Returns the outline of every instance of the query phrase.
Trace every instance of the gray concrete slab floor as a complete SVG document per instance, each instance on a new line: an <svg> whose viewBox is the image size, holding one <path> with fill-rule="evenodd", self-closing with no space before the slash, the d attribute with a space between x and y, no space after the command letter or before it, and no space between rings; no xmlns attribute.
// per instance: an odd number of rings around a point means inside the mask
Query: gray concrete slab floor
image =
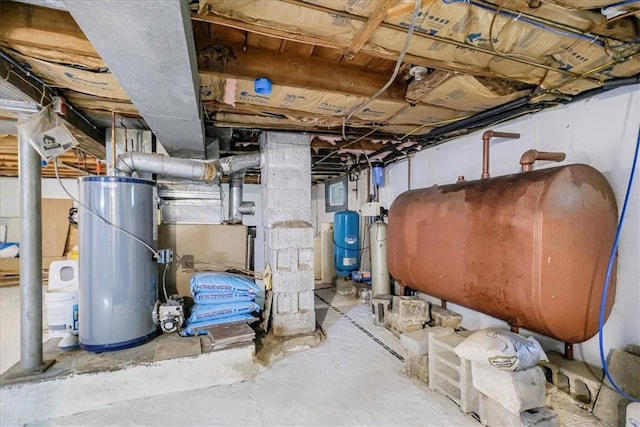
<svg viewBox="0 0 640 427"><path fill-rule="evenodd" d="M427 387L405 376L402 372L402 363L393 353L400 353L399 342L384 328L374 327L368 306L359 304L355 299L333 294L330 290L320 290L316 299L317 317L327 336L326 341L318 347L290 354L278 361L268 369L245 382L229 386L220 386L174 394L169 390L162 396L134 400L100 409L39 422L31 425L51 426L136 425L170 426L175 425L259 426L284 425L319 426L356 425L381 425L479 426L478 422L471 417L460 412L457 405L443 396L429 391ZM19 288L5 288L0 296L2 307L2 338L3 356L14 358L6 364L14 362L19 353L11 354L4 345L18 346L19 333L5 340L5 318L12 318L8 311L19 311L13 291ZM6 304L10 310L4 310L6 301L14 301ZM329 302L334 308L328 306L323 300Z"/></svg>
<svg viewBox="0 0 640 427"><path fill-rule="evenodd" d="M457 405L442 395L429 390L427 386L403 374L403 351L397 337L384 328L375 326L369 306L348 295L338 295L326 287L315 286L316 318L326 335L326 341L316 348L290 353L248 380L241 383L177 392L168 389L161 395L129 400L104 407L61 417L47 419L30 425L47 426L290 426L481 426L474 418L461 412ZM1 288L0 292L1 364L3 371L19 360L19 288ZM601 426L593 416L572 405L554 402L554 408L560 415L561 425Z"/></svg>

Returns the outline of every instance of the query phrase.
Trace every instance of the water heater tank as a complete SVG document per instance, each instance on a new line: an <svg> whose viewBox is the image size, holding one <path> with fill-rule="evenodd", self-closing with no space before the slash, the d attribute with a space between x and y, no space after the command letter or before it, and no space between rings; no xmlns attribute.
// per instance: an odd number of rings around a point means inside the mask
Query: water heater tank
<svg viewBox="0 0 640 427"><path fill-rule="evenodd" d="M156 264L150 250L137 241L115 228L121 228L154 248L153 217L154 202L153 195L154 182L131 178L99 176L80 178L80 201L96 215L81 206L79 212L79 340L81 348L95 352L111 351L130 347L144 343L155 335L156 329L151 315L157 296Z"/></svg>
<svg viewBox="0 0 640 427"><path fill-rule="evenodd" d="M346 277L350 272L358 270L359 266L359 247L360 243L359 232L360 227L359 222L359 213L347 210L334 213L334 233L333 237L334 243L334 256L336 272L338 276Z"/></svg>
<svg viewBox="0 0 640 427"><path fill-rule="evenodd" d="M570 165L502 177L408 191L397 197L390 208L388 226L388 261L391 275L403 284L436 297L462 305L504 320L514 326L523 327L569 343L580 343L597 334L600 299L617 223L617 209L615 197L605 177L592 167L585 165ZM615 298L615 270L606 306L607 317Z"/></svg>

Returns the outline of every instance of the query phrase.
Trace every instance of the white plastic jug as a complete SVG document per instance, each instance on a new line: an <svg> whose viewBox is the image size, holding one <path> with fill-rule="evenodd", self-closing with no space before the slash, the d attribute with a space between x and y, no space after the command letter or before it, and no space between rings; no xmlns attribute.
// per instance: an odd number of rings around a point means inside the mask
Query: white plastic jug
<svg viewBox="0 0 640 427"><path fill-rule="evenodd" d="M74 334L78 333L78 260L64 260L52 262L49 269L49 286L45 296L45 301L47 309L47 318L50 338L64 338L67 334L70 326Z"/></svg>

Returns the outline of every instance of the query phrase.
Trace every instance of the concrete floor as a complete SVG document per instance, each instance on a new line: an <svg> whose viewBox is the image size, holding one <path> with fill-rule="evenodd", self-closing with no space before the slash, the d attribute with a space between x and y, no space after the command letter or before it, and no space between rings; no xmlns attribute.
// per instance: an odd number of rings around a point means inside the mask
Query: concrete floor
<svg viewBox="0 0 640 427"><path fill-rule="evenodd" d="M50 426L136 426L143 425L166 426L180 425L253 426L349 426L356 425L379 426L481 426L473 417L461 413L457 405L442 395L430 391L427 386L404 375L399 340L384 328L374 326L369 308L352 297L338 295L329 289L316 289L316 306L317 320L326 334L326 340L320 346L302 351L290 352L270 366L243 382L176 392L171 389L171 378L162 381L166 386L161 395L129 399L75 414L41 420L27 425ZM19 360L19 292L17 288L0 288L0 308L1 366L3 371ZM563 404L553 405L561 419L561 425L592 426L603 425L589 414L572 405ZM7 426L0 413L0 425ZM79 408L88 406L78 401ZM93 399L88 394L84 399Z"/></svg>
<svg viewBox="0 0 640 427"><path fill-rule="evenodd" d="M329 290L320 290L317 294L343 312L348 318L316 299L317 318L327 336L326 341L318 347L289 354L268 369L243 383L227 386L220 386L173 394L170 389L164 395L113 405L105 408L39 422L31 425L59 426L118 425L216 425L220 426L251 425L303 425L307 426L346 425L386 425L479 426L472 417L462 414L454 403L443 396L430 392L427 387L403 375L401 361L390 352L354 325L351 319L369 330L392 351L401 351L396 338L384 329L373 326L368 307L360 304L353 298L336 295ZM0 289L2 352L2 371L19 359L19 288L4 288Z"/></svg>

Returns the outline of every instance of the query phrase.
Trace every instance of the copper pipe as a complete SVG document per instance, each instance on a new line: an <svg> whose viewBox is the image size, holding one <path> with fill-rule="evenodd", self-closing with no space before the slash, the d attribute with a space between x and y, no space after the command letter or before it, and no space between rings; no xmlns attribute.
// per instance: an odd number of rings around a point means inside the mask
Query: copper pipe
<svg viewBox="0 0 640 427"><path fill-rule="evenodd" d="M532 149L523 153L521 157L519 162L521 166L521 172L531 172L533 169L533 164L538 160L551 161L560 162L565 160L567 154L560 152L542 152Z"/></svg>
<svg viewBox="0 0 640 427"><path fill-rule="evenodd" d="M520 139L520 133L496 132L492 130L489 130L484 132L482 136L483 146L483 169L481 177L483 179L487 179L490 177L489 170L489 147L490 139L494 137Z"/></svg>
<svg viewBox="0 0 640 427"><path fill-rule="evenodd" d="M565 349L564 353L565 359L570 360L574 360L573 345L572 343L566 343L565 341Z"/></svg>

